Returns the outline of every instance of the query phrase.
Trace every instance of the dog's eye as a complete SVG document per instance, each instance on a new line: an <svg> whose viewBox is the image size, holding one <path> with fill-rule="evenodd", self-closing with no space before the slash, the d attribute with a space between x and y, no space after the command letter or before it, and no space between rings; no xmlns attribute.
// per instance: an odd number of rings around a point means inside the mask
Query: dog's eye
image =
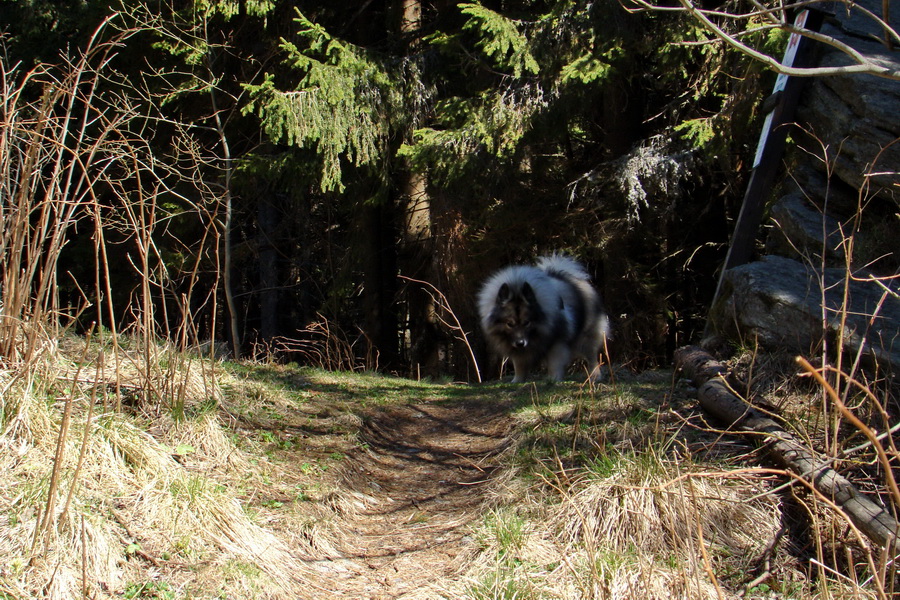
<svg viewBox="0 0 900 600"><path fill-rule="evenodd" d="M515 321L511 320L510 320L506 322L506 327L509 329L511 329L515 327L516 325Z"/></svg>

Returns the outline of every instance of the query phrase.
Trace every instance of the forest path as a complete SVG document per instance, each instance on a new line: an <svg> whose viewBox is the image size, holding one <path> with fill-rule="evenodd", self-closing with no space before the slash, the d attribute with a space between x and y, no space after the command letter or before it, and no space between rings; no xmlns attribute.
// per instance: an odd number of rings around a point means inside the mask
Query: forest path
<svg viewBox="0 0 900 600"><path fill-rule="evenodd" d="M475 546L469 526L480 519L491 489L490 483L498 465L497 455L508 445L513 423L508 406L488 398L386 406L367 409L359 436L362 443L344 462L341 488L353 499L357 509L346 511L335 524L341 533L337 547L341 554L319 564L329 580L321 585L334 591L334 598L396 599L433 598L440 592L433 587L437 581L458 573Z"/></svg>

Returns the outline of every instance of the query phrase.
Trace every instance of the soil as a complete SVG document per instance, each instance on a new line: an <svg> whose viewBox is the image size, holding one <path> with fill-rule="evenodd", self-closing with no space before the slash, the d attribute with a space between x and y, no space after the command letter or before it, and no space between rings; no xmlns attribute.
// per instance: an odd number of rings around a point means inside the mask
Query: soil
<svg viewBox="0 0 900 600"><path fill-rule="evenodd" d="M389 406L367 410L359 436L362 442L342 464L340 488L358 500L359 509L344 511L337 526L342 533L335 553L317 565L325 577L320 584L337 598L393 599L436 598L440 581L457 574L476 548L470 528L490 500L493 480L498 467L498 456L508 445L513 424L507 406L487 400L483 402L468 400L452 404L427 403Z"/></svg>

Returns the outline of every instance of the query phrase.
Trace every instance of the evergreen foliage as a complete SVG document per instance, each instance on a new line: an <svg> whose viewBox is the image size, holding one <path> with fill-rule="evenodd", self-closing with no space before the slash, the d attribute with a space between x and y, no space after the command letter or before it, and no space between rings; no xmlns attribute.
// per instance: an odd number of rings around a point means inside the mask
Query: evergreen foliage
<svg viewBox="0 0 900 600"><path fill-rule="evenodd" d="M153 144L156 157L196 158L192 182L180 182L178 193L195 199L200 214L172 205L171 238L154 240L173 275L190 264L203 265L183 278L216 288L219 268L208 251L225 229L219 199L229 197L233 213L233 268L240 324L252 339L265 315L278 314L277 334L302 337L320 313L338 330L350 332L347 344L367 357L390 354L386 348L362 348L376 340L371 327L377 320L386 340L445 345L432 351L451 370L466 362L451 334L425 336L415 327L441 328L438 322L414 322L433 310L396 280L397 274L420 277L443 292L467 331L474 329L469 297L487 272L509 261L528 261L537 251L568 250L586 260L619 320L616 341L624 351L657 360L677 336L689 335L692 317L702 314L719 256L752 127L759 90L769 88L756 67L748 67L721 46L680 43L704 34L688 21L627 12L617 0L568 0L419 4L421 19L400 26L399 12L407 3L287 2L280 0L193 0L173 5L123 0L121 8L144 33L139 42L119 49L113 64L134 83L134 99L159 109ZM86 27L109 6L90 3L60 21L57 3L32 1L40 16L14 20L6 30L10 58L34 57L37 40L76 40L66 32ZM405 210L414 204L427 213L427 237L413 245L404 236ZM204 238L196 223L215 222L217 229ZM25 14L17 3L14 18Z"/></svg>
<svg viewBox="0 0 900 600"><path fill-rule="evenodd" d="M194 0L192 10L197 14L201 14L210 17L218 15L227 20L241 15L260 17L265 17L271 15L277 5L276 0Z"/></svg>
<svg viewBox="0 0 900 600"><path fill-rule="evenodd" d="M245 114L253 112L260 118L265 132L273 141L303 148L315 148L321 160L320 188L324 191L335 189L343 190L341 162L342 158L358 166L370 165L386 158L393 117L404 114L405 98L395 76L380 57L357 46L334 38L320 25L314 23L298 11L295 21L299 28L297 35L302 45L282 39L281 48L287 56L284 62L303 75L295 89L282 90L277 87L275 75L268 74L260 85L246 84L252 100L243 108Z"/></svg>
<svg viewBox="0 0 900 600"><path fill-rule="evenodd" d="M513 77L520 78L526 73L536 74L540 71L538 64L531 52L528 38L520 31L522 24L499 14L477 3L459 3L460 12L469 17L463 25L462 30L476 34L477 39L476 46L500 69L507 72L511 71Z"/></svg>

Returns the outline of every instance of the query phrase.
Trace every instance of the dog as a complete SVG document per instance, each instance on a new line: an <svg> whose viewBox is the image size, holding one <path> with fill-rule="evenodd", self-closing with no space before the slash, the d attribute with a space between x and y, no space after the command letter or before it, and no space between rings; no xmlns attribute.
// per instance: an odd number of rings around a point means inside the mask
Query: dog
<svg viewBox="0 0 900 600"><path fill-rule="evenodd" d="M592 285L586 269L578 262L566 256L556 254L539 258L534 266L511 266L499 271L485 281L478 294L477 303L481 326L492 349L504 358L512 361L514 368L514 383L524 382L533 368L545 361L548 369L548 377L554 381L562 380L568 367L575 358L584 358L588 364L591 379L596 382L602 377L598 358L609 334L609 319L603 308L600 295Z"/></svg>

